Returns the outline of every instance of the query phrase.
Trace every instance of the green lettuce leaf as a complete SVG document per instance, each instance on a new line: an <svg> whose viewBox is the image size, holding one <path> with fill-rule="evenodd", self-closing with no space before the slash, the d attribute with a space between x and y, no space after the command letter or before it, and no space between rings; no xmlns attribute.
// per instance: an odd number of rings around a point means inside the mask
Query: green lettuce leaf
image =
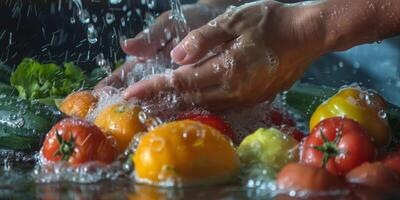
<svg viewBox="0 0 400 200"><path fill-rule="evenodd" d="M80 68L71 63L64 63L64 67L61 67L55 64L42 64L31 58L25 58L18 66L16 70L12 74L10 79L11 85L17 89L20 97L31 100L45 98L60 98L64 97L73 91L81 88L86 78L86 76Z"/></svg>

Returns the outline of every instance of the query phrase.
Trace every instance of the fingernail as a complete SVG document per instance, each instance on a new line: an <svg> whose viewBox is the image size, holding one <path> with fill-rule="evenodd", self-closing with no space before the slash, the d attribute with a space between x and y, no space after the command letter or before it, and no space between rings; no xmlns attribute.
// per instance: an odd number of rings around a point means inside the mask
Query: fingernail
<svg viewBox="0 0 400 200"><path fill-rule="evenodd" d="M183 45L180 45L176 47L171 51L171 58L176 62L180 62L184 60L187 55L186 51L185 50L182 46Z"/></svg>
<svg viewBox="0 0 400 200"><path fill-rule="evenodd" d="M134 39L140 39L144 38L145 34L142 32L141 32L135 36Z"/></svg>

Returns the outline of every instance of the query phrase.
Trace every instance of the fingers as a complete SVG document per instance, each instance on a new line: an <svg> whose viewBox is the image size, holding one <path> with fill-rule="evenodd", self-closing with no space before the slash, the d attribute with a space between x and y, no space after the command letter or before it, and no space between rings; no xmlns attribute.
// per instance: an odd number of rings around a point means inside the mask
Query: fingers
<svg viewBox="0 0 400 200"><path fill-rule="evenodd" d="M158 92L175 90L182 93L196 91L200 91L206 88L214 86L220 84L223 71L216 72L214 68L212 63L216 61L217 57L212 57L197 65L188 65L182 66L177 69L170 75L157 75L148 80L143 80L136 83L124 91L123 98L128 100L134 97L142 99L148 98L158 93Z"/></svg>
<svg viewBox="0 0 400 200"><path fill-rule="evenodd" d="M178 64L184 65L185 64L191 64L196 62L200 59L204 57L208 52L216 47L233 39L237 36L226 31L222 28L218 26L212 26L208 24L204 26L190 32L171 52L171 58Z"/></svg>
<svg viewBox="0 0 400 200"><path fill-rule="evenodd" d="M121 42L121 47L125 53L136 56L141 57L147 58L152 56L156 54L158 50L162 49L162 44L170 41L176 35L172 29L172 24L168 17L168 13L165 13L158 17L156 23L152 25L148 28L148 33L142 32L138 34L135 38L128 39Z"/></svg>
<svg viewBox="0 0 400 200"><path fill-rule="evenodd" d="M144 80L140 81L129 87L123 92L123 98L127 100L134 98L145 99L155 95L156 94L161 91L168 91L173 89L170 82L170 78L165 75L157 75L150 78L152 79Z"/></svg>

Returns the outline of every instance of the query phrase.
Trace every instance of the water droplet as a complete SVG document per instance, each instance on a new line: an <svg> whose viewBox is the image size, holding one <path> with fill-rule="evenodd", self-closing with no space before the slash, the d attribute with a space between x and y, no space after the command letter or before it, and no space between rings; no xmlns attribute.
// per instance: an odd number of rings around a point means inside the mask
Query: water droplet
<svg viewBox="0 0 400 200"><path fill-rule="evenodd" d="M107 12L105 17L107 25L108 24L110 24L114 22L115 20L115 18L114 14Z"/></svg>
<svg viewBox="0 0 400 200"><path fill-rule="evenodd" d="M93 22L96 23L98 19L97 15L93 14L92 17Z"/></svg>
<svg viewBox="0 0 400 200"><path fill-rule="evenodd" d="M76 21L74 17L71 17L70 19L70 23L73 24L75 24Z"/></svg>
<svg viewBox="0 0 400 200"><path fill-rule="evenodd" d="M88 11L86 10L79 10L78 12L78 16L81 22L81 23L86 24L90 22L90 15Z"/></svg>
<svg viewBox="0 0 400 200"><path fill-rule="evenodd" d="M87 30L87 38L90 44L95 44L98 40L98 34L96 29L94 25L93 24L89 24Z"/></svg>
<svg viewBox="0 0 400 200"><path fill-rule="evenodd" d="M111 4L115 5L120 3L123 1L121 0L111 0L109 1L110 3Z"/></svg>
<svg viewBox="0 0 400 200"><path fill-rule="evenodd" d="M387 114L384 110L380 110L378 114L379 114L379 115L382 119L386 119L387 115Z"/></svg>

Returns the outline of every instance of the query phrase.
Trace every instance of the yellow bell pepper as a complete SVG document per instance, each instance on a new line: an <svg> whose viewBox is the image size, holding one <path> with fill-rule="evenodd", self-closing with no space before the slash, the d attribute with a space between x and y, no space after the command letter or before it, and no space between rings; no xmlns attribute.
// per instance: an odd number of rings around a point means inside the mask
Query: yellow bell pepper
<svg viewBox="0 0 400 200"><path fill-rule="evenodd" d="M385 100L377 94L369 91L364 91L360 89L351 87L340 90L337 94L333 96L325 102L320 105L313 114L310 120L310 131L321 121L328 118L340 116L352 119L358 122L366 131L369 135L376 146L380 147L389 143L390 139L390 128L386 116L385 117L386 105Z"/></svg>

